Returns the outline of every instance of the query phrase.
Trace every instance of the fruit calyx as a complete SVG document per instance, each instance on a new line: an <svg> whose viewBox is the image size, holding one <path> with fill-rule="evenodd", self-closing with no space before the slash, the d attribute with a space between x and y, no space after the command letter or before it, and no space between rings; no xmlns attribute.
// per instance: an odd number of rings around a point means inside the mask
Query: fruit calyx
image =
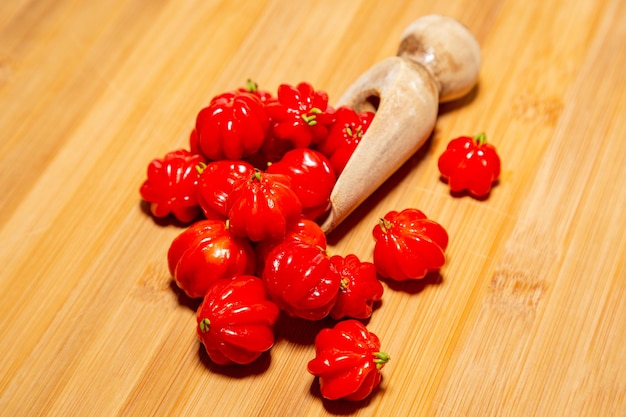
<svg viewBox="0 0 626 417"><path fill-rule="evenodd" d="M379 221L379 225L383 232L386 233L393 227L393 223L384 218L381 218Z"/></svg>
<svg viewBox="0 0 626 417"><path fill-rule="evenodd" d="M199 327L201 331L201 332L205 333L209 331L210 329L210 320L207 318L203 318L199 323Z"/></svg>
<svg viewBox="0 0 626 417"><path fill-rule="evenodd" d="M379 370L383 368L386 363L390 360L390 356L388 353L384 352L376 352L373 354L374 358L374 363L376 364L376 368Z"/></svg>
<svg viewBox="0 0 626 417"><path fill-rule="evenodd" d="M481 132L473 136L473 139L478 146L481 146L487 142L487 137L485 132Z"/></svg>

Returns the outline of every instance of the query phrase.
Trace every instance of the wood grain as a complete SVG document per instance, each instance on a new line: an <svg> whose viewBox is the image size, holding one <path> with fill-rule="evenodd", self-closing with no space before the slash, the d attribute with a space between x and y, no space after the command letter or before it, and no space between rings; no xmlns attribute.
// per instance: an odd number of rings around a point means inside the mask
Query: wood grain
<svg viewBox="0 0 626 417"><path fill-rule="evenodd" d="M293 1L282 0L142 1L10 0L0 3L0 225L0 416L142 416L153 415L290 416L352 415L365 416L626 416L626 146L626 3L620 0L542 1L502 0L400 1ZM268 91L285 82L308 81L337 99L361 73L395 52L403 29L417 17L434 12L451 16L466 24L480 42L484 60L478 87L466 98L442 106L432 138L329 237L332 253L352 253L371 261L373 224L389 210L415 206L446 227L451 237L447 263L439 276L404 284L385 281L384 301L367 324L391 355L380 389L365 403L323 402L314 379L306 372L314 334L330 322L302 323L282 317L274 349L248 368L220 368L209 361L195 337L194 305L174 291L165 261L166 250L181 226L153 221L142 207L138 192L148 161L184 145L198 110L215 94L239 86L250 76ZM485 130L504 160L502 178L485 201L451 196L435 165L450 138Z"/></svg>

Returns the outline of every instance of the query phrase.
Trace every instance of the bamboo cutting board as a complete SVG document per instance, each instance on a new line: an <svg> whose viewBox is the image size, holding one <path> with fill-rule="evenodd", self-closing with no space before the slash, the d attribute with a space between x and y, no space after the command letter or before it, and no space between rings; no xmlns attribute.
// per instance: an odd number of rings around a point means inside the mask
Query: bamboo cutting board
<svg viewBox="0 0 626 417"><path fill-rule="evenodd" d="M626 416L626 24L626 2L619 0L541 1L536 0L358 1L167 1L8 0L0 3L0 403L1 416L331 416ZM274 348L251 367L221 368L208 361L195 337L195 306L177 295L164 256L181 226L153 221L143 209L138 193L149 160L185 145L198 110L215 94L240 86L250 76L268 91L283 83L306 81L328 92L332 104L363 71L396 52L401 31L417 17L433 13L455 17L474 33L483 52L479 86L465 99L441 106L434 133L425 145L329 237L331 252L372 260L372 228L386 211L415 206L446 227L450 235L447 262L438 279L399 284L386 281L383 302L366 326L380 337L392 359L383 370L382 386L369 400L356 404L322 401L316 382L306 371L314 336L327 322L304 324L281 318ZM451 196L437 171L436 160L452 137L485 131L503 158L503 175L487 200Z"/></svg>

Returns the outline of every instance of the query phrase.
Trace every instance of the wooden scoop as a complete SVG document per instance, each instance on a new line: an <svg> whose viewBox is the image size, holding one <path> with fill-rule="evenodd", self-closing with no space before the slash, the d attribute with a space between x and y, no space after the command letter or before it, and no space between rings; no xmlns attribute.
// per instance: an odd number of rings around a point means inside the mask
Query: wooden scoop
<svg viewBox="0 0 626 417"><path fill-rule="evenodd" d="M422 146L434 129L440 102L450 101L461 97L469 92L477 82L481 58L478 42L465 26L452 18L436 15L429 15L418 19L405 29L398 51L397 56L388 58L375 65L359 77L348 89L338 102L336 106L349 106L360 112L365 110L376 111L375 116L337 181L331 195L331 210L320 226L326 233L330 232L381 185Z"/></svg>

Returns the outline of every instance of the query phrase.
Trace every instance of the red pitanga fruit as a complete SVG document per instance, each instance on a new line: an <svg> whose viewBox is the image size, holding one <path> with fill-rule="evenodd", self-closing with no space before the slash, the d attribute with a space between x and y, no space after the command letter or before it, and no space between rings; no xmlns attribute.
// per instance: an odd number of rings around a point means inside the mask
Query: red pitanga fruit
<svg viewBox="0 0 626 417"><path fill-rule="evenodd" d="M152 215L158 218L164 218L170 214L181 222L188 223L193 221L202 213L196 197L196 187L198 180L198 173L195 167L205 159L200 155L196 155L184 149L168 152L163 158L154 159L150 162L147 169L147 177L140 189L141 197L149 204Z"/></svg>
<svg viewBox="0 0 626 417"><path fill-rule="evenodd" d="M322 250L326 250L327 246L327 242L326 235L318 224L312 220L304 217L287 229L285 236L279 239L265 240L258 243L255 247L255 252L257 256L257 273L261 275L265 265L265 261L270 252L277 246L282 243L289 241L298 241L321 248Z"/></svg>
<svg viewBox="0 0 626 417"><path fill-rule="evenodd" d="M343 106L336 109L334 121L330 127L328 136L324 141L317 146L317 149L325 155L329 159L334 170L337 176L341 174L351 156L364 135L368 129L374 117L375 113L368 111L358 113L350 107Z"/></svg>
<svg viewBox="0 0 626 417"><path fill-rule="evenodd" d="M287 229L301 218L302 206L297 196L292 189L290 178L284 175L265 173L257 170L249 178L239 181L227 198L226 205L231 231L236 236L247 238L254 242L270 239L281 239L286 233Z"/></svg>
<svg viewBox="0 0 626 417"><path fill-rule="evenodd" d="M321 142L328 134L328 128L334 118L332 108L328 106L328 94L321 90L315 90L312 85L306 82L301 82L296 86L281 84L278 89L276 101L268 104L266 108L272 124L272 134L279 139L289 140L296 147L308 147L312 144Z"/></svg>
<svg viewBox="0 0 626 417"><path fill-rule="evenodd" d="M219 279L228 279L239 275L254 274L256 267L256 257L251 245L248 240L234 236L229 231L227 222L222 220L206 219L195 223L176 237L172 242L168 251L168 268L178 286L191 298L202 298L210 286Z"/></svg>
<svg viewBox="0 0 626 417"><path fill-rule="evenodd" d="M302 318L308 320L319 320L327 316L332 308L338 295L341 279L339 273L330 261L330 257L322 248L298 241L287 241L276 246L267 256L262 276L272 300L290 316Z"/></svg>
<svg viewBox="0 0 626 417"><path fill-rule="evenodd" d="M429 272L439 270L445 263L445 256L444 252L448 244L448 235L445 229L435 221L428 219L424 213L417 209L409 208L399 212L393 211L386 214L373 229L373 235L376 241L374 249L373 259L378 273L383 277L400 281L423 278Z"/></svg>
<svg viewBox="0 0 626 417"><path fill-rule="evenodd" d="M442 176L448 183L452 192L456 193L466 190L475 197L483 197L489 194L493 183L497 181L500 175L501 167L501 161L494 146L488 143L485 133L481 133L473 137L463 136L452 140L438 160L438 167Z"/></svg>
<svg viewBox="0 0 626 417"><path fill-rule="evenodd" d="M254 276L239 276L230 280L220 279L210 287L197 312L197 334L211 360L219 365L238 364L248 364L254 361L274 345L274 335L273 328L279 316L279 309L268 297L264 286L261 280Z"/></svg>
<svg viewBox="0 0 626 417"><path fill-rule="evenodd" d="M381 370L390 359L388 354L380 350L381 344L378 337L357 320L350 319L338 322L334 328L327 328L320 331L315 339L315 348L316 356L308 364L308 371L313 375L319 378L320 390L323 397L332 400L343 399L351 401L359 401L365 399L380 383L382 379Z"/></svg>
<svg viewBox="0 0 626 417"><path fill-rule="evenodd" d="M225 159L238 160L253 154L259 150L262 145L270 127L268 115L265 110L265 106L258 96L249 92L234 91L221 94L213 98L207 107L201 109L196 118L195 134L197 135L197 148L209 160L220 160Z"/></svg>
<svg viewBox="0 0 626 417"><path fill-rule="evenodd" d="M228 215L226 208L226 202L228 197L237 183L241 180L249 178L255 171L254 167L249 163L239 160L223 160L199 164L198 169L200 173L196 189L198 202L204 213L207 218L214 218L216 217L226 219Z"/></svg>
<svg viewBox="0 0 626 417"><path fill-rule="evenodd" d="M319 152L308 148L296 148L286 153L280 161L269 165L267 169L267 173L287 175L291 180L292 188L302 204L302 215L315 221L330 209L330 196L336 181L336 175L327 158Z"/></svg>
<svg viewBox="0 0 626 417"><path fill-rule="evenodd" d="M341 282L337 300L330 313L331 318L338 320L347 317L362 319L368 318L372 315L373 305L377 301L381 300L384 290L383 286L378 279L376 269L373 263L360 261L356 255L349 254L344 257L337 255L331 256L331 262L339 272L341 278Z"/></svg>

